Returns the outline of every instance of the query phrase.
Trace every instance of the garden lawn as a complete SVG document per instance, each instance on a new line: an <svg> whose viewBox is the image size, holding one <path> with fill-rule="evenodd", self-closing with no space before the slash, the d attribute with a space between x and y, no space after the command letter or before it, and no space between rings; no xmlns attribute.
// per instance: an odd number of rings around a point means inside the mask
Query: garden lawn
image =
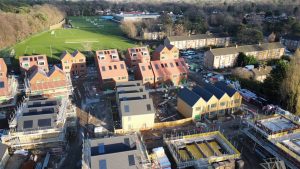
<svg viewBox="0 0 300 169"><path fill-rule="evenodd" d="M135 42L125 38L117 23L100 19L100 17L70 17L73 28L67 29L60 29L51 31L47 31L33 36L15 45L13 48L15 50L16 58L23 55L42 54L46 54L50 58L55 60L59 58L60 54L65 50L72 52L77 49L81 51L97 50L104 49L111 49L126 50L127 48L135 46Z"/></svg>

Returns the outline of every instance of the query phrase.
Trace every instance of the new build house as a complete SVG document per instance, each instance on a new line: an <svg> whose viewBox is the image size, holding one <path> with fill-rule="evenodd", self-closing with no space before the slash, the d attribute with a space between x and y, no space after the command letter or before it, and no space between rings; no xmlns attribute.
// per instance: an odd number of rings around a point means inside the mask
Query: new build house
<svg viewBox="0 0 300 169"><path fill-rule="evenodd" d="M142 81L131 81L125 82L117 83L116 88L116 92L117 102L119 109L119 116L121 120L121 126L124 131L138 130L147 128L151 128L154 124L155 114L155 108L153 105L153 100L149 96L149 92L145 90L145 86L142 85Z"/></svg>
<svg viewBox="0 0 300 169"><path fill-rule="evenodd" d="M124 82L128 81L128 74L125 62L120 60L118 53L116 49L112 49L110 50L104 50L96 51L96 62L98 66L98 71L100 75L100 82L102 89L112 88L115 86L116 82Z"/></svg>
<svg viewBox="0 0 300 169"><path fill-rule="evenodd" d="M128 169L145 168L151 168L150 162L149 162L146 151L145 146L138 135L134 134L130 134L130 135L105 138L97 138L84 140L83 147L83 160L82 169L119 169L124 168Z"/></svg>
<svg viewBox="0 0 300 169"><path fill-rule="evenodd" d="M170 84L176 86L180 85L180 84L184 83L187 78L188 72L188 68L183 58L179 58L179 50L175 47L172 45L165 46L161 45L154 51L153 56L153 60L149 63L151 64L145 63L139 63L139 65L136 74L137 79L142 80L145 85L153 86L157 87L164 84Z"/></svg>
<svg viewBox="0 0 300 169"><path fill-rule="evenodd" d="M150 62L146 63L139 63L135 73L135 78L141 80L144 85L148 87L152 87L155 83L155 77L153 72L152 67Z"/></svg>
<svg viewBox="0 0 300 169"><path fill-rule="evenodd" d="M188 118L189 117L205 116L211 118L209 117L221 116L225 114L225 113L229 114L235 111L240 107L242 99L241 95L234 89L229 87L223 82L219 82L214 85L206 83L201 86L196 86L191 90L187 88L181 89L178 94L177 104L177 108L180 113L184 116Z"/></svg>
<svg viewBox="0 0 300 169"><path fill-rule="evenodd" d="M71 77L80 76L78 77L86 75L87 71L86 64L86 58L82 53L77 50L70 54L69 52L65 51L62 53L61 57L62 69L65 73L70 74Z"/></svg>
<svg viewBox="0 0 300 169"><path fill-rule="evenodd" d="M126 62L127 66L131 68L137 66L139 62L140 63L149 63L150 61L150 54L147 47L137 47L133 48L128 48L127 52L126 53Z"/></svg>
<svg viewBox="0 0 300 169"><path fill-rule="evenodd" d="M234 66L238 57L239 53L244 53L248 55L254 56L257 60L262 60L279 59L284 53L284 47L281 43L277 42L273 42L275 43L268 43L252 45L238 46L233 47L221 48L212 49L206 52L205 55L204 60L204 64L207 68L212 69L220 69Z"/></svg>
<svg viewBox="0 0 300 169"><path fill-rule="evenodd" d="M34 55L30 56L21 56L19 57L19 61L21 72L25 73L26 72L33 68L39 68L47 72L49 71L48 65L48 61L46 55Z"/></svg>
<svg viewBox="0 0 300 169"><path fill-rule="evenodd" d="M42 149L50 147L55 147L64 149L65 147L66 140L65 136L66 132L66 118L69 113L73 113L74 109L69 109L69 102L67 97L61 100L51 99L34 99L26 98L22 104L17 108L13 117L9 122L9 127L10 129L8 133L2 136L2 142L7 145L13 150L26 149Z"/></svg>
<svg viewBox="0 0 300 169"><path fill-rule="evenodd" d="M220 36L209 33L205 34L190 35L180 36L172 36L168 37L164 40L164 44L166 45L170 45L170 44L175 46L179 49L184 49L195 48L193 49L201 48L209 46L228 46L230 42L230 37L226 36Z"/></svg>
<svg viewBox="0 0 300 169"><path fill-rule="evenodd" d="M62 97L69 96L71 93L72 89L70 81L67 78L65 72L64 72L56 66L54 66L49 72L45 72L44 70L37 68L33 70L25 80L25 90L27 95L30 96L37 96L56 97Z"/></svg>

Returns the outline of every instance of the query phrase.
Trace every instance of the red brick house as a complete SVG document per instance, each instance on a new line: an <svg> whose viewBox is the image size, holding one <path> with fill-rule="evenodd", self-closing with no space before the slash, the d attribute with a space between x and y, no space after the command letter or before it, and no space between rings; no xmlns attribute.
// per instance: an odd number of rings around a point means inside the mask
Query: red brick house
<svg viewBox="0 0 300 169"><path fill-rule="evenodd" d="M127 52L126 53L126 62L127 66L132 68L133 67L138 66L138 63L149 63L150 61L150 55L149 51L147 47L136 47L134 48L128 48Z"/></svg>
<svg viewBox="0 0 300 169"><path fill-rule="evenodd" d="M128 74L125 62L120 60L118 53L116 49L113 49L109 50L104 50L96 51L96 61L98 69L99 75L100 84L102 89L113 89L115 86L116 82L127 82L128 80Z"/></svg>
<svg viewBox="0 0 300 169"><path fill-rule="evenodd" d="M86 58L82 53L77 50L71 54L65 50L62 54L60 58L61 60L62 66L62 70L66 73L71 75L71 77L78 76L82 76L86 75L87 71L86 64Z"/></svg>
<svg viewBox="0 0 300 169"><path fill-rule="evenodd" d="M46 55L34 55L30 56L21 56L19 57L19 61L21 72L27 72L31 69L37 67L47 72L49 71L47 58Z"/></svg>
<svg viewBox="0 0 300 169"><path fill-rule="evenodd" d="M40 95L48 97L59 97L71 95L70 94L71 87L70 83L67 78L65 73L61 69L56 66L54 66L49 72L45 72L45 71L39 68L35 68L30 74L25 82L26 90L27 95L33 96L38 95Z"/></svg>

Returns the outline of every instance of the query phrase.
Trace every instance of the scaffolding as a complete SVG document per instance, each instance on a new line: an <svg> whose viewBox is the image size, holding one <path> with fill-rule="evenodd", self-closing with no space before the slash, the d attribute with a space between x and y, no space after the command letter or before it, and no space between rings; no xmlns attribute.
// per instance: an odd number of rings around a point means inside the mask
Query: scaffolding
<svg viewBox="0 0 300 169"><path fill-rule="evenodd" d="M49 98L52 97L67 97L71 95L74 89L73 89L71 80L67 79L66 81L66 85L64 86L49 88L49 86L48 85L43 83L39 83L40 86L39 90L32 90L30 84L30 82L28 78L25 78L24 81L24 90L27 96L45 96Z"/></svg>
<svg viewBox="0 0 300 169"><path fill-rule="evenodd" d="M65 135L69 121L66 120L69 113L72 113L69 108L71 107L71 110L73 110L72 106L68 98L64 98L53 105L56 117L55 125L50 127L40 127L29 129L18 129L18 120L21 119L24 114L24 112L29 110L28 106L29 100L28 98L24 98L24 101L19 105L17 107L14 114L10 117L9 122L9 130L7 135L2 135L2 142L8 145L12 150L25 149L49 148L54 147L64 147L66 143Z"/></svg>
<svg viewBox="0 0 300 169"><path fill-rule="evenodd" d="M284 163L287 167L292 169L300 167L300 158L299 154L300 146L297 144L293 144L294 140L300 140L300 133L298 120L296 121L292 120L295 118L290 118L290 116L282 115L274 115L263 118L260 118L252 120L247 120L247 128L243 129L243 133L255 143L253 149L256 149L256 145L257 146L261 147L273 156L277 158ZM277 165L279 163L273 163ZM277 125L280 124L280 126Z"/></svg>
<svg viewBox="0 0 300 169"><path fill-rule="evenodd" d="M210 164L223 161L230 160L240 159L240 154L238 150L218 131L213 132L201 133L189 135L172 135L169 137L164 136L164 142L167 146L173 157L177 165L177 168L184 168L193 166L199 168L207 168Z"/></svg>
<svg viewBox="0 0 300 169"><path fill-rule="evenodd" d="M18 83L17 79L13 76L9 76L8 79L8 90L7 95L3 96L0 96L0 108L3 107L14 106L16 104L16 100L18 91L17 88L18 90ZM7 102L8 101L10 102Z"/></svg>

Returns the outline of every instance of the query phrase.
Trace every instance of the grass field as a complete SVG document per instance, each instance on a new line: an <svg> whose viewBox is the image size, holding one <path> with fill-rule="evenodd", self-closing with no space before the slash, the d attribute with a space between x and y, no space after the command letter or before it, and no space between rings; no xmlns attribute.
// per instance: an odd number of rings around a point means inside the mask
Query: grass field
<svg viewBox="0 0 300 169"><path fill-rule="evenodd" d="M124 50L135 45L136 43L124 37L120 29L118 24L109 21L101 20L100 17L69 17L72 21L73 28L69 29L62 29L51 31L44 32L40 34L33 36L26 40L22 42L17 44L13 47L16 53L17 58L22 55L41 54L45 54L49 57L53 59L58 59L62 51L67 50L70 52L72 52L77 49L81 51L115 48L119 50Z"/></svg>

